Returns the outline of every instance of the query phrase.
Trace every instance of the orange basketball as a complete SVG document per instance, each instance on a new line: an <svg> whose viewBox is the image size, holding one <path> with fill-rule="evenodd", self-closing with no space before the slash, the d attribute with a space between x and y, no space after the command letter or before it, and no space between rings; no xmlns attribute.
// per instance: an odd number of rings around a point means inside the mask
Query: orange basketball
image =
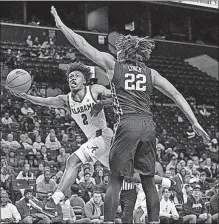
<svg viewBox="0 0 219 224"><path fill-rule="evenodd" d="M22 69L16 69L12 71L8 74L6 81L6 88L7 88L13 92L18 93L24 93L28 91L31 85L31 78L30 74L26 71Z"/></svg>

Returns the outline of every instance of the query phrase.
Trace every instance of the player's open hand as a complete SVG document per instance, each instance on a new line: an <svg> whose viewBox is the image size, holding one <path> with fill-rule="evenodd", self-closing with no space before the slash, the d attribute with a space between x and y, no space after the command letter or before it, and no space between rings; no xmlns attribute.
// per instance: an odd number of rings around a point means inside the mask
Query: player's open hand
<svg viewBox="0 0 219 224"><path fill-rule="evenodd" d="M100 99L98 102L97 100L97 104L95 104L91 109L91 113L90 111L91 116L96 117L103 108L103 105Z"/></svg>
<svg viewBox="0 0 219 224"><path fill-rule="evenodd" d="M57 28L61 28L62 23L63 24L59 16L58 15L56 10L54 6L52 6L51 9L51 13L54 17L56 24Z"/></svg>
<svg viewBox="0 0 219 224"><path fill-rule="evenodd" d="M209 143L210 139L209 135L208 135L200 125L199 123L196 123L192 125L194 131L197 135L202 137L203 138L203 142L206 144Z"/></svg>
<svg viewBox="0 0 219 224"><path fill-rule="evenodd" d="M27 98L27 94L25 93L17 93L10 91L11 94L17 97L25 99Z"/></svg>

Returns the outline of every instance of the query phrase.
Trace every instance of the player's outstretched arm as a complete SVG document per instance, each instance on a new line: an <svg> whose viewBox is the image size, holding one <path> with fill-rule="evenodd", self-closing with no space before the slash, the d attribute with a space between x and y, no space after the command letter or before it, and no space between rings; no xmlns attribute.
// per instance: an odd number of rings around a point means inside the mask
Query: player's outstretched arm
<svg viewBox="0 0 219 224"><path fill-rule="evenodd" d="M110 90L103 86L98 84L93 84L91 88L92 94L96 95L97 98L101 98L101 99L96 101L98 102L92 107L91 112L91 116L97 116L99 112L103 109L104 106L109 106L113 104L113 99Z"/></svg>
<svg viewBox="0 0 219 224"><path fill-rule="evenodd" d="M38 97L34 96L26 94L27 93L13 93L12 91L12 94L16 96L24 99L29 101L34 104L42 106L58 108L65 108L65 101L66 95L61 95L54 97L46 97L48 98Z"/></svg>
<svg viewBox="0 0 219 224"><path fill-rule="evenodd" d="M191 108L188 103L185 99L178 91L167 79L163 77L156 71L152 69L152 77L154 85L154 87L163 93L174 101L185 115L188 119L192 125L194 131L200 136L202 136L204 143L208 143L210 139L209 136L203 129L198 122Z"/></svg>
<svg viewBox="0 0 219 224"><path fill-rule="evenodd" d="M56 24L56 25L63 33L72 45L73 45L82 53L87 57L97 64L102 67L107 71L113 71L114 69L115 64L115 60L113 56L107 53L103 52L101 52L92 46L81 36L77 34L72 30L65 25L61 20L57 13L57 12L53 5L51 8L51 12L54 17Z"/></svg>

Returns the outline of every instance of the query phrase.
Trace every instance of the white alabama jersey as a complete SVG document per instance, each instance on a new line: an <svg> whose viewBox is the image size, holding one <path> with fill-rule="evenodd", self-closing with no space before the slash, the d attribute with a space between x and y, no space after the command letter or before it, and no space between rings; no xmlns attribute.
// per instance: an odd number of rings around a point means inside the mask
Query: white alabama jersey
<svg viewBox="0 0 219 224"><path fill-rule="evenodd" d="M88 139L89 139L96 136L96 131L100 129L102 129L107 128L105 115L103 110L99 112L99 114L95 117L94 117L90 115L91 109L96 103L96 102L92 95L90 86L86 86L86 94L84 98L81 102L74 101L72 98L72 94L70 92L68 95L69 104L70 108L71 116L75 121L84 133Z"/></svg>

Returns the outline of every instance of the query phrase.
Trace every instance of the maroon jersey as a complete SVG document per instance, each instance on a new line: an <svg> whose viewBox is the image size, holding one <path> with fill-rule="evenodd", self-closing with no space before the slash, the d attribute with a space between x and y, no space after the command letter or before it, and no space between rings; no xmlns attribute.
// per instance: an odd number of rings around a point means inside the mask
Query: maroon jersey
<svg viewBox="0 0 219 224"><path fill-rule="evenodd" d="M114 74L111 85L113 100L114 98L114 107L118 115L135 115L152 116L150 109L150 96L152 92L153 87L151 75L151 69L146 66L142 63L137 66L129 64L116 62L114 72Z"/></svg>

